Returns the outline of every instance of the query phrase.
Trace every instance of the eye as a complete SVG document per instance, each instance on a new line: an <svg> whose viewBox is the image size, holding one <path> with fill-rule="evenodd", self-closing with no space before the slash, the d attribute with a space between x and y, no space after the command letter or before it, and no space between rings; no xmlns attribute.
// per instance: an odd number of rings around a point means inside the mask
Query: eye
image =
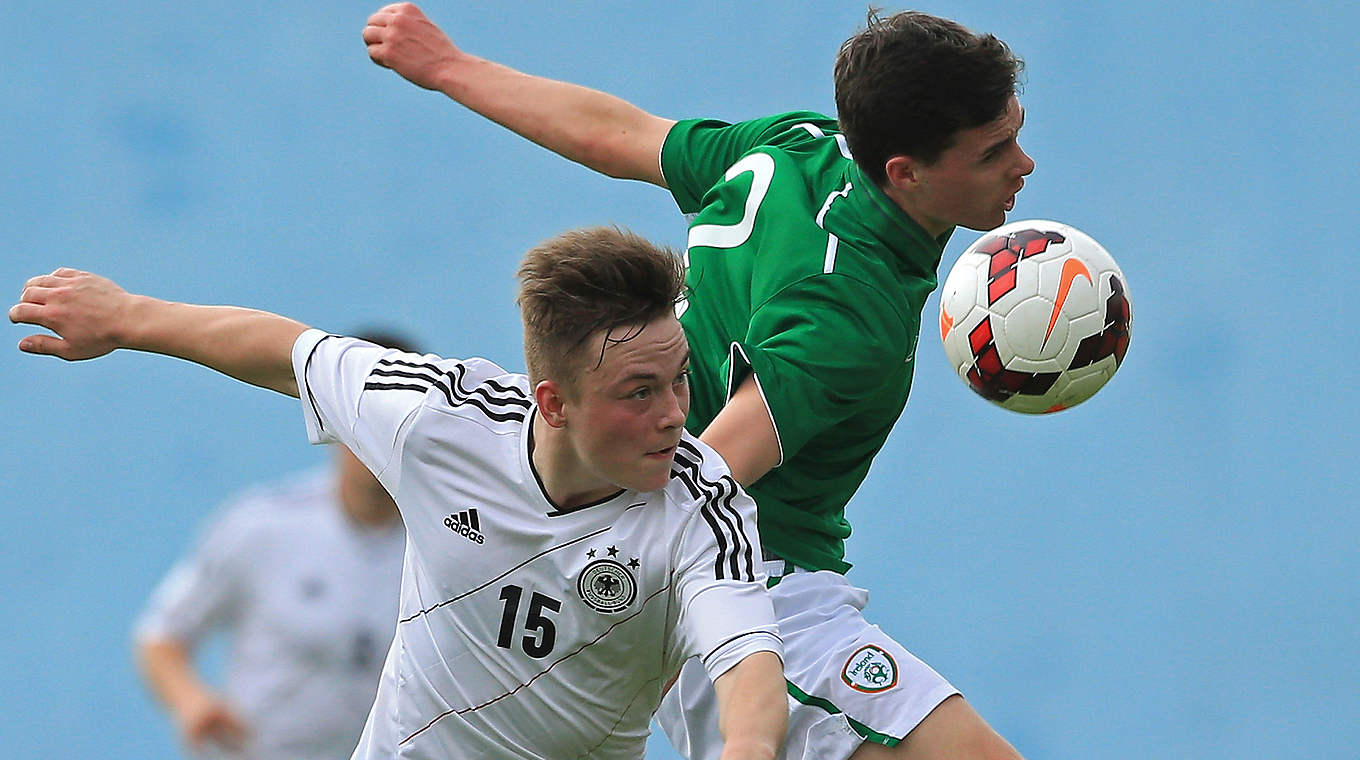
<svg viewBox="0 0 1360 760"><path fill-rule="evenodd" d="M690 380L691 372L690 368L685 368L676 378L674 382L675 386L683 386L688 384Z"/></svg>
<svg viewBox="0 0 1360 760"><path fill-rule="evenodd" d="M646 385L635 390L628 395L628 398L642 400L644 400L651 396L651 388Z"/></svg>

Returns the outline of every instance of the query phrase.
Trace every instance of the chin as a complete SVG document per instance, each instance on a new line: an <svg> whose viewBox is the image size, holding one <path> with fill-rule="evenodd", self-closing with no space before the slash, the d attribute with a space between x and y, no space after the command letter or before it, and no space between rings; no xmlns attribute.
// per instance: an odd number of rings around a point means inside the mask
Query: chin
<svg viewBox="0 0 1360 760"><path fill-rule="evenodd" d="M668 483L670 476L670 462L667 462L665 468L656 472L651 472L644 474L640 473L635 479L631 486L634 490L643 491L654 491L663 489Z"/></svg>

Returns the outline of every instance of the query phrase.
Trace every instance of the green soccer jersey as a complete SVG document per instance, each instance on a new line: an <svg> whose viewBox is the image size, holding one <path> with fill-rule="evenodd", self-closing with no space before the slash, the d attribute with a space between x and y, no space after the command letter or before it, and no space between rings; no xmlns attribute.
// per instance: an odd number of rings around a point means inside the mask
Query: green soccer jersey
<svg viewBox="0 0 1360 760"><path fill-rule="evenodd" d="M679 307L692 352L692 403L687 426L697 435L712 420L751 371L773 419L781 451L781 464L747 489L757 502L762 540L768 550L802 567L845 572L844 540L851 532L843 511L905 406L911 382L922 307L937 283L936 273L948 234L933 239L877 188L854 164L834 119L812 112L795 112L731 125L713 120L685 120L672 127L661 152L664 177L682 212L692 215L686 252L688 299Z"/></svg>

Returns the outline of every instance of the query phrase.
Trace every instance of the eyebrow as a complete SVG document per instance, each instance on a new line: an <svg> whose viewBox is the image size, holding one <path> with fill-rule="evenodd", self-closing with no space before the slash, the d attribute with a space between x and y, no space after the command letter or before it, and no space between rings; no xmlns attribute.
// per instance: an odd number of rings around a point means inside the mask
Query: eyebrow
<svg viewBox="0 0 1360 760"><path fill-rule="evenodd" d="M617 381L621 384L626 384L642 380L647 381L653 381L659 378L659 374L652 372L636 372ZM680 366L680 373L689 367L692 354L691 351L687 348Z"/></svg>

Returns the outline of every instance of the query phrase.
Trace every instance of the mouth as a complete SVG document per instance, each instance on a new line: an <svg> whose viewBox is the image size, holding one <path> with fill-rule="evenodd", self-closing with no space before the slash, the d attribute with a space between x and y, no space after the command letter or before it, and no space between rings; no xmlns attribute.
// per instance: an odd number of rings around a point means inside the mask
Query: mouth
<svg viewBox="0 0 1360 760"><path fill-rule="evenodd" d="M1012 211L1015 205L1018 193L1023 189L1024 183L1022 182L1011 194L1004 204L1004 210L1008 212Z"/></svg>
<svg viewBox="0 0 1360 760"><path fill-rule="evenodd" d="M667 447L646 453L644 458L661 460L662 459L670 459L675 455L677 447L675 444Z"/></svg>

